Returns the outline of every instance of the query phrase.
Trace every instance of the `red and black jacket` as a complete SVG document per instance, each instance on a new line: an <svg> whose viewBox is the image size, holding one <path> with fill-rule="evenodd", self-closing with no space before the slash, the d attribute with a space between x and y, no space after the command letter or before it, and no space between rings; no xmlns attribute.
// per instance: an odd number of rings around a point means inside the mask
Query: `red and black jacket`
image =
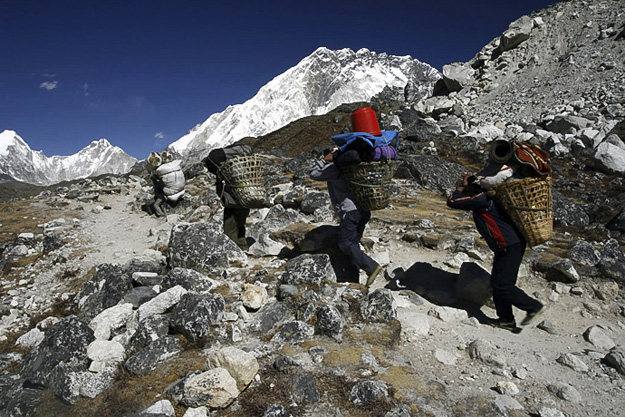
<svg viewBox="0 0 625 417"><path fill-rule="evenodd" d="M480 234L486 241L490 248L494 251L514 245L525 241L514 225L512 221L501 206L483 192L479 192L474 195L464 195L461 190L455 190L446 202L448 206L455 209L472 210L474 219L477 229Z"/></svg>

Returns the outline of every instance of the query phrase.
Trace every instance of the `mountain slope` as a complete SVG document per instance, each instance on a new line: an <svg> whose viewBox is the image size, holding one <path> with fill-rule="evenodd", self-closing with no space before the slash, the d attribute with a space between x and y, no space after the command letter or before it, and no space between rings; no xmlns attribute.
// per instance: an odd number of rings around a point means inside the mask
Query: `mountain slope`
<svg viewBox="0 0 625 417"><path fill-rule="evenodd" d="M410 93L411 100L430 96L434 83L441 77L437 70L408 56L401 57L375 53L363 48L356 52L349 49L334 51L321 47L295 66L279 75L260 89L254 97L244 103L227 107L223 112L214 114L177 141L169 145L168 150L183 156L198 154L215 147L228 145L242 138L262 136L282 127L293 121L307 116L324 114L342 104L368 100L388 87L399 88Z"/></svg>
<svg viewBox="0 0 625 417"><path fill-rule="evenodd" d="M125 153L121 148L113 146L105 139L95 141L74 155L46 157L42 151L33 151L28 145L15 131L6 130L0 134L0 174L4 174L17 181L39 185L50 185L63 181L89 177L104 174L121 174L126 173L137 163L137 159Z"/></svg>

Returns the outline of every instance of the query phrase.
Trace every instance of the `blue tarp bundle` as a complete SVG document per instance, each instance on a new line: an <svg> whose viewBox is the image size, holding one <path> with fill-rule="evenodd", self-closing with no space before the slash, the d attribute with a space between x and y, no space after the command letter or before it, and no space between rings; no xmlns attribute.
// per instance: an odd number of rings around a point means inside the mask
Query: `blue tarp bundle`
<svg viewBox="0 0 625 417"><path fill-rule="evenodd" d="M353 132L332 136L334 143L338 146L340 151L343 151L356 140L361 140L365 143L370 145L372 149L382 146L387 146L391 145L394 139L397 139L393 145L397 147L398 143L398 131L382 131L380 136L375 136L365 132Z"/></svg>

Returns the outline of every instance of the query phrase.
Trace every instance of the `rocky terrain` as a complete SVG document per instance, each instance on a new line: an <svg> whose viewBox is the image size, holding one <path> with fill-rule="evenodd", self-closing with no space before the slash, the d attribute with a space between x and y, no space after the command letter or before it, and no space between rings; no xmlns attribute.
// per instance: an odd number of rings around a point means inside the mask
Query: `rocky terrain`
<svg viewBox="0 0 625 417"><path fill-rule="evenodd" d="M264 137L246 139L267 161L268 208L254 209L248 221L249 252L243 252L221 233L221 207L214 192L214 180L196 160L186 171L188 196L163 219L148 215L143 207L151 199L151 187L144 175L110 176L47 188L33 196L3 202L0 212L0 297L0 416L80 416L88 412L106 416L542 416L621 416L625 386L625 302L621 288L625 281L625 171L623 63L625 21L618 1L566 1L520 19L467 63L447 65L431 99L406 103L407 92L388 89L371 101L385 129L400 130L400 159L392 184L391 205L374 213L362 243L367 252L385 266L386 274L369 288L342 276L343 257L335 246L336 227L324 185L310 181L306 170L335 134L348 130L350 112L363 103L346 104L325 115L305 118ZM494 317L488 283L491 255L466 213L446 208L445 199L461 175L484 165L489 142L499 137L536 143L552 155L555 230L551 241L527 250L518 284L550 307L538 325L512 332L489 327L487 317ZM407 288L398 289L388 279L400 277Z"/></svg>

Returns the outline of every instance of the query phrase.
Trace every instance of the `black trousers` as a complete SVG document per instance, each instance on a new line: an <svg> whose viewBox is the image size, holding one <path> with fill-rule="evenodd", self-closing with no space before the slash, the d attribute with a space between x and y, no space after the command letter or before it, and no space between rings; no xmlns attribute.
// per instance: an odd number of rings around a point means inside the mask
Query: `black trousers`
<svg viewBox="0 0 625 417"><path fill-rule="evenodd" d="M500 319L507 321L514 321L513 306L527 312L533 312L537 311L542 307L541 303L528 295L516 286L518 273L526 247L526 243L523 242L495 251L491 276L491 284L493 288L493 298L495 305L497 314Z"/></svg>
<svg viewBox="0 0 625 417"><path fill-rule="evenodd" d="M364 270L370 276L378 265L378 263L370 257L361 249L359 244L365 229L367 223L370 219L371 215L370 211L353 210L344 214L339 226L339 240L338 245L341 251L347 255L351 261L351 267L357 276L360 269Z"/></svg>
<svg viewBox="0 0 625 417"><path fill-rule="evenodd" d="M245 226L246 220L250 212L250 208L224 208L224 233L243 250L247 250L248 247L245 235L246 231Z"/></svg>

